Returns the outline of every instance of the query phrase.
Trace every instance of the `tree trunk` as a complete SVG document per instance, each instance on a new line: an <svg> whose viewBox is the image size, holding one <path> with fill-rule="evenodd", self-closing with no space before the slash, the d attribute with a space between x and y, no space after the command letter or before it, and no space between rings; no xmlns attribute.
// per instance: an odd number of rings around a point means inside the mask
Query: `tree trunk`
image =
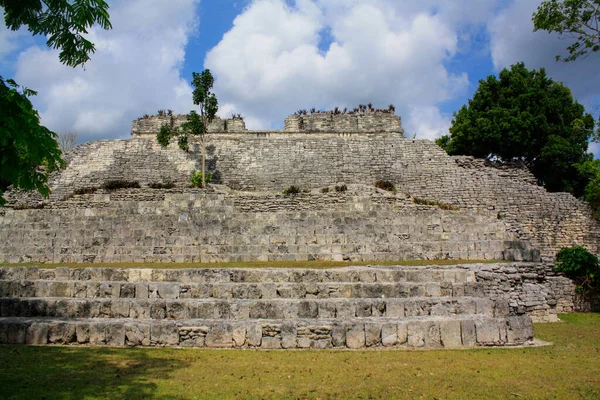
<svg viewBox="0 0 600 400"><path fill-rule="evenodd" d="M206 176L205 167L206 159L205 154L206 150L205 143L205 139L203 136L201 140L202 150L202 187L205 188L206 186Z"/></svg>

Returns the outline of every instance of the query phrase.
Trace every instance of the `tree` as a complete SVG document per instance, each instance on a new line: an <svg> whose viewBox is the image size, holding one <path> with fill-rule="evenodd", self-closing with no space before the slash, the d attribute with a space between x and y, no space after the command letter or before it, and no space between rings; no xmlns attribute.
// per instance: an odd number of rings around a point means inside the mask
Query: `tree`
<svg viewBox="0 0 600 400"><path fill-rule="evenodd" d="M600 0L544 0L533 15L534 31L542 30L559 33L561 37L575 40L575 42L567 47L569 53L568 57L556 56L556 60L572 61L600 50Z"/></svg>
<svg viewBox="0 0 600 400"><path fill-rule="evenodd" d="M49 190L47 183L49 174L63 165L55 134L40 124L39 115L32 105L28 97L37 94L33 90L22 88L14 81L0 77L0 205L6 204L2 194L10 186L26 190L37 189L43 196L48 196ZM111 29L107 2L100 0L0 0L0 6L4 11L4 18L7 28L15 30L25 26L34 35L47 35L47 46L60 50L58 59L66 65L75 67L89 61L89 54L95 52L94 45L82 36L87 33L87 29L95 24L99 24L103 29Z"/></svg>
<svg viewBox="0 0 600 400"><path fill-rule="evenodd" d="M538 71L526 69L522 62L501 71L498 78L490 76L479 82L479 86L472 99L455 114L450 129L450 135L438 139L437 143L452 155L468 155L503 162L523 162L549 191L567 191L581 197L587 182L586 178L579 173L577 166L593 158L587 151L589 138L593 137L594 120L590 114L585 113L584 107L574 100L569 89L547 77L544 68Z"/></svg>
<svg viewBox="0 0 600 400"><path fill-rule="evenodd" d="M183 151L188 151L188 139L189 135L198 136L200 140L202 151L202 187L206 187L206 153L205 134L207 133L209 124L213 121L218 110L218 101L214 93L210 92L214 84L214 79L209 69L205 69L201 74L194 72L192 81L193 91L193 103L199 106L200 110L200 114L193 110L187 115L187 121L179 128L175 128L171 118L171 125L163 125L157 135L157 141L165 148L170 142L171 138L177 137L179 146Z"/></svg>
<svg viewBox="0 0 600 400"><path fill-rule="evenodd" d="M77 133L73 131L68 131L70 132L65 132L58 134L57 139L58 146L62 154L73 149L77 146L78 137Z"/></svg>

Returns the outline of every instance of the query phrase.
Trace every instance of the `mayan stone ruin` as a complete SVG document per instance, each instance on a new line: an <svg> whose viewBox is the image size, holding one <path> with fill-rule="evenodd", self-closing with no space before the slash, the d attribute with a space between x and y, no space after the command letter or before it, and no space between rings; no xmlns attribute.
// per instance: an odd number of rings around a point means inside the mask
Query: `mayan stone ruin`
<svg viewBox="0 0 600 400"><path fill-rule="evenodd" d="M249 131L241 118L212 121L207 137L207 166L214 179L207 189L190 187L190 173L201 169L201 146L193 140L187 153L179 149L176 143L162 149L155 137L163 124L182 124L183 116L149 116L133 122L130 139L87 142L66 154L67 168L50 176L51 197L45 200L35 193L7 192L8 207L0 209L0 264L31 263L37 267L0 267L0 343L231 348L452 348L532 344L534 321L555 321L559 313L584 309L571 280L551 271L555 253L563 246L582 245L597 253L600 229L587 204L566 193L548 193L525 168L515 165L498 165L470 157L449 156L432 141L404 138L401 120L391 111L354 115L324 113L288 116L282 131ZM160 263L188 262L299 261L347 261L347 267L326 269L248 268L210 268L160 269ZM384 260L457 260L456 265L416 267L377 264ZM140 268L93 267L92 263L139 262ZM91 263L87 268L44 268L44 263ZM134 188L110 188L109 182L135 183ZM379 189L375 182L393 183L394 191ZM282 194L290 185L301 189L297 195ZM459 260L491 260L487 263L464 263ZM370 266L354 266L353 262L370 262Z"/></svg>

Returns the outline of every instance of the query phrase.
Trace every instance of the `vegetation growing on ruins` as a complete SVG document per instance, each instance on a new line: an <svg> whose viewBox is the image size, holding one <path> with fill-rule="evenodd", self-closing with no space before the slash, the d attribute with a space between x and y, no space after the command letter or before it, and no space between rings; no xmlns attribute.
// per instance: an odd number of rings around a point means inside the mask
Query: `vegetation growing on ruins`
<svg viewBox="0 0 600 400"><path fill-rule="evenodd" d="M177 138L179 147L186 152L190 149L188 144L190 135L200 138L202 157L202 165L201 169L202 177L202 187L206 187L206 152L205 135L208 131L208 126L214 119L218 110L218 101L215 94L211 92L214 84L214 79L209 69L207 69L200 73L193 72L192 86L194 87L192 94L194 104L199 106L200 114L193 110L187 115L187 121L179 127L174 127L174 118L171 112L170 124L162 126L157 136L157 141L164 147L168 146L172 138Z"/></svg>
<svg viewBox="0 0 600 400"><path fill-rule="evenodd" d="M460 207L456 206L445 203L435 200L429 200L416 197L412 197L412 200L414 204L422 205L435 206L443 210L458 210L459 208Z"/></svg>
<svg viewBox="0 0 600 400"><path fill-rule="evenodd" d="M0 125L3 129L0 141L0 206L4 204L3 192L10 186L26 190L37 190L44 196L49 196L48 175L64 165L56 139L56 134L40 124L39 115L30 102L29 97L35 95L35 91L21 87L14 81L0 76ZM63 64L73 67L83 64L90 59L89 54L95 52L95 46L83 36L89 27L97 24L104 29L111 29L108 11L109 5L104 0L60 0L48 2L34 1L18 1L0 0L0 6L3 10L5 24L8 29L15 30L25 27L34 35L46 35L48 47L60 50L59 59Z"/></svg>
<svg viewBox="0 0 600 400"><path fill-rule="evenodd" d="M583 292L599 288L600 270L600 266L597 255L590 252L585 248L581 246L562 248L556 255L556 263L554 267L555 271L561 272L576 282L578 289Z"/></svg>
<svg viewBox="0 0 600 400"><path fill-rule="evenodd" d="M592 53L600 50L600 0L544 0L533 15L534 31L543 30L550 32L557 32L562 38L574 40L567 48L569 55L565 57L560 55L555 56L557 60L567 61L573 61L581 57L585 57Z"/></svg>
<svg viewBox="0 0 600 400"><path fill-rule="evenodd" d="M295 115L299 116L303 116L317 114L349 115L357 114L376 113L388 113L395 114L395 106L392 104L389 105L387 109L380 109L374 108L372 103L368 103L367 105L361 104L357 107L351 110L346 107L343 109L337 106L332 110L320 110L314 107L309 110L301 109L295 112Z"/></svg>
<svg viewBox="0 0 600 400"><path fill-rule="evenodd" d="M384 190L394 192L396 189L394 185L390 182L389 181L379 180L380 181L376 181L374 185L375 187Z"/></svg>
<svg viewBox="0 0 600 400"><path fill-rule="evenodd" d="M120 189L135 188L140 188L140 186L139 182L135 181L119 180L110 180L112 181L108 181L103 184L102 188L109 191Z"/></svg>
<svg viewBox="0 0 600 400"><path fill-rule="evenodd" d="M175 187L175 185L173 182L169 181L164 181L166 182L157 182L149 183L148 186L149 187L153 189L171 189Z"/></svg>
<svg viewBox="0 0 600 400"><path fill-rule="evenodd" d="M547 190L570 192L579 197L583 195L588 181L580 172L578 166L594 158L588 151L588 141L594 137L594 120L573 97L569 89L547 77L545 70L528 70L522 62L501 71L498 77L492 75L479 82L479 86L472 99L455 114L450 129L450 136L445 136L435 141L451 155L468 155L504 162L523 162Z"/></svg>
<svg viewBox="0 0 600 400"><path fill-rule="evenodd" d="M388 399L392 398L463 399L469 398L504 399L564 398L597 399L600 395L598 376L600 361L600 313L560 315L562 322L534 324L536 336L543 340L553 342L552 346L517 349L497 349L485 348L469 350L412 351L236 351L181 349L127 349L74 347L0 346L0 398L28 399L41 398L138 399L159 398L179 399L200 398L225 398L332 399L355 398Z"/></svg>
<svg viewBox="0 0 600 400"><path fill-rule="evenodd" d="M284 190L283 193L283 194L287 196L296 195L300 193L301 191L302 190L298 187L293 185Z"/></svg>
<svg viewBox="0 0 600 400"><path fill-rule="evenodd" d="M206 182L210 182L212 181L213 175L211 172L207 172L207 174L205 178L204 175L201 171L195 171L191 173L190 180L191 184L195 187L196 187L200 188L205 187Z"/></svg>

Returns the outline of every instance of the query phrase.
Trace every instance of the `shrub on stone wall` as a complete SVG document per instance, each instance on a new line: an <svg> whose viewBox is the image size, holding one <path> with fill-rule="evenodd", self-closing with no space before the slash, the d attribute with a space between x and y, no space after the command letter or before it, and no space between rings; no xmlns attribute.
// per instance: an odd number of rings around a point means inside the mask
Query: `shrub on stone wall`
<svg viewBox="0 0 600 400"><path fill-rule="evenodd" d="M384 190L393 192L396 190L394 185L390 182L388 181L380 180L376 182L375 182L374 186L377 188Z"/></svg>
<svg viewBox="0 0 600 400"><path fill-rule="evenodd" d="M593 289L598 289L600 281L600 266L597 255L591 253L585 248L581 246L574 246L576 247L563 248L556 254L556 264L553 270L564 273L568 277L572 279L577 283L579 290L583 291Z"/></svg>
<svg viewBox="0 0 600 400"><path fill-rule="evenodd" d="M148 186L153 189L171 189L175 187L175 185L173 182L169 181L164 181L166 182L154 182L149 184Z"/></svg>
<svg viewBox="0 0 600 400"><path fill-rule="evenodd" d="M196 187L202 188L203 186L203 175L201 171L193 171L191 175L190 180L193 186ZM213 173L211 172L207 172L206 174L206 178L205 182L209 183L211 182L213 177Z"/></svg>
<svg viewBox="0 0 600 400"><path fill-rule="evenodd" d="M112 180L104 183L102 187L103 189L111 191L114 190L118 189L135 188L140 188L140 186L139 182L135 181L119 180Z"/></svg>
<svg viewBox="0 0 600 400"><path fill-rule="evenodd" d="M302 190L298 187L293 185L283 191L283 194L287 196L296 195L300 193L301 191Z"/></svg>
<svg viewBox="0 0 600 400"><path fill-rule="evenodd" d="M348 189L346 184L341 184L343 185L336 185L335 187L335 191L338 192L346 192Z"/></svg>

